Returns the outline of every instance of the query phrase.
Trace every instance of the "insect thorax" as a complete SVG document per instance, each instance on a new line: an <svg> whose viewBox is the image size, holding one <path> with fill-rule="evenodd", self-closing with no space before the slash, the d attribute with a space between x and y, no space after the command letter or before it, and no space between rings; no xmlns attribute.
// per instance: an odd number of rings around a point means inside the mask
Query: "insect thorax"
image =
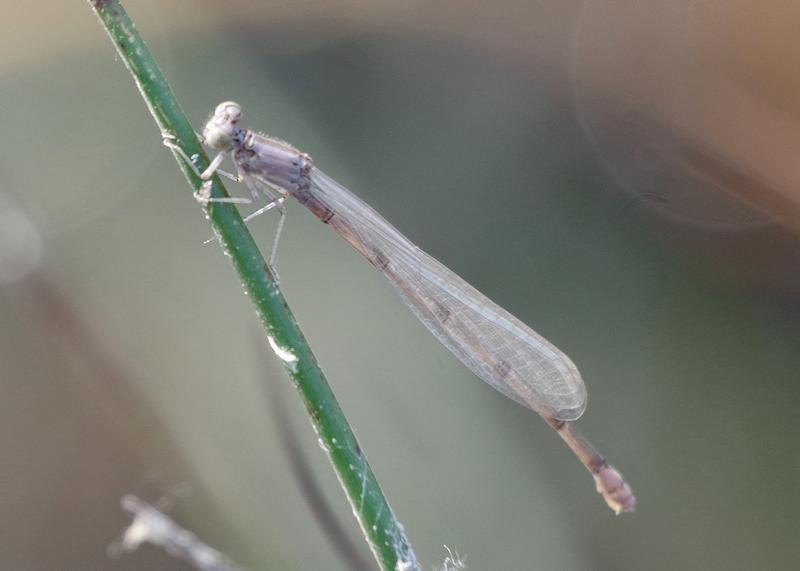
<svg viewBox="0 0 800 571"><path fill-rule="evenodd" d="M307 189L310 183L308 176L312 165L310 157L284 141L258 133L242 129L234 135L241 142L234 147L233 154L234 161L248 174L261 177L280 188L290 192Z"/></svg>

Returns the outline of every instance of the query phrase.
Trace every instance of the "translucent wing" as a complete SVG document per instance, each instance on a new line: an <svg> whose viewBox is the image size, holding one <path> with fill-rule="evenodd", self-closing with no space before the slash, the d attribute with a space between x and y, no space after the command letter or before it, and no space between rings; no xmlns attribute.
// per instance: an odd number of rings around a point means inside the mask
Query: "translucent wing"
<svg viewBox="0 0 800 571"><path fill-rule="evenodd" d="M309 188L292 194L344 238L386 276L409 307L436 338L480 378L508 397L544 416L567 421L578 419L585 409L587 398L585 386L577 368L565 354L514 316L497 305L439 262L418 248L370 207L345 188L317 169L311 168Z"/></svg>

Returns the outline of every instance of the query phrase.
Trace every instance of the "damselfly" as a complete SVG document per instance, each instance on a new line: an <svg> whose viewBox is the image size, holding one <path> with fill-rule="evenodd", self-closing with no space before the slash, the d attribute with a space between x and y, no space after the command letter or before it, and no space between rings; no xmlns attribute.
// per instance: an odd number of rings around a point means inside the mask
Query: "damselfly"
<svg viewBox="0 0 800 571"><path fill-rule="evenodd" d="M309 156L285 142L239 127L241 106L233 102L224 102L217 106L201 135L206 145L219 152L205 171L200 173L192 160L166 135L165 144L176 151L206 183L196 195L200 202L252 203L266 197L268 204L249 215L245 221L275 207L281 214L270 262L274 262L275 250L284 218L284 201L291 196L306 207L360 253L390 281L406 304L432 334L481 379L506 396L541 415L562 437L595 479L597 490L616 513L634 510L635 497L620 473L603 459L572 425L584 412L587 400L586 388L577 368L565 354L518 319L494 303L436 260L421 250L363 201L314 166ZM250 197L211 198L211 178L216 173L245 184L250 192ZM228 153L237 167L237 175L222 172L219 167Z"/></svg>

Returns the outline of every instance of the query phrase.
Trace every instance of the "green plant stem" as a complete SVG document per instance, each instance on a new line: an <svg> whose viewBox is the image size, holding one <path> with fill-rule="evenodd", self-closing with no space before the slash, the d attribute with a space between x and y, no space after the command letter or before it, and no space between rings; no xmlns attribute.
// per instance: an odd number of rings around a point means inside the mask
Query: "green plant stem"
<svg viewBox="0 0 800 571"><path fill-rule="evenodd" d="M371 549L382 570L406 570L420 569L402 526L395 517L351 429L288 306L269 268L234 205L213 203L207 206L208 217L252 301L269 337L304 402L312 423L333 465ZM133 77L161 132L171 134L187 156L197 155L196 165L202 171L209 163L191 125L177 102L160 70L129 17L117 0L90 0L90 4L108 33L120 56ZM194 190L199 191L202 181L177 153L176 160ZM227 195L218 177L214 176L212 195L218 197Z"/></svg>

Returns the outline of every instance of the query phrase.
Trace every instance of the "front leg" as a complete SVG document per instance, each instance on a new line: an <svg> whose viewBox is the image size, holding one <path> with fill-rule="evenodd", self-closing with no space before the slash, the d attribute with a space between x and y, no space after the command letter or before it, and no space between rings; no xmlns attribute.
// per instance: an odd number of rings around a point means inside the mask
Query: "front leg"
<svg viewBox="0 0 800 571"><path fill-rule="evenodd" d="M164 132L162 141L164 145L172 150L180 157L181 157L194 174L204 181L200 189L194 192L195 199L202 204L215 203L252 204L255 200L255 196L245 197L211 197L212 179L213 175L217 174L235 182L240 183L244 181L240 175L234 175L219 168L225 157L225 151L218 153L205 170L200 172L195 163L197 156L189 157L181 147L174 142L175 136L169 133Z"/></svg>

